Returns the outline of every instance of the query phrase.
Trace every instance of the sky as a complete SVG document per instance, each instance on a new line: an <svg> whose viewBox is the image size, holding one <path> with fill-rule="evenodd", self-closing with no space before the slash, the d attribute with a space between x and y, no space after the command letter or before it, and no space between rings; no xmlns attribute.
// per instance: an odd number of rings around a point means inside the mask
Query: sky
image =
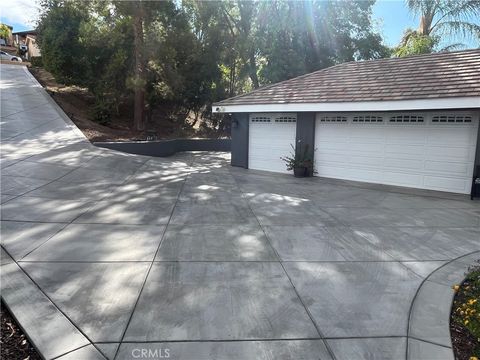
<svg viewBox="0 0 480 360"><path fill-rule="evenodd" d="M382 35L385 44L391 47L397 45L402 37L403 33L406 28L410 28L417 29L419 25L419 19L413 16L407 8L404 0L377 0L373 8L373 17L375 20L377 28ZM466 45L466 48L474 48L478 47L474 39L444 39L440 41L439 47L441 48L453 43L462 43ZM480 24L480 18L478 18L476 22Z"/></svg>
<svg viewBox="0 0 480 360"><path fill-rule="evenodd" d="M385 45L392 46L396 46L399 42L405 29L409 27L415 29L418 27L418 22L405 6L405 1L399 0L378 0L373 7L373 18L376 23L376 27L383 37Z"/></svg>
<svg viewBox="0 0 480 360"><path fill-rule="evenodd" d="M384 38L385 45L394 46L398 44L402 36L404 30L409 27L416 29L420 20L414 18L405 5L405 0L378 0L373 8L373 18L377 28ZM34 28L35 22L38 15L38 9L37 0L0 0L0 22L5 23L14 27L14 32L28 30ZM467 44L467 47L475 47L473 41L468 39L459 41ZM480 19L477 20L480 24Z"/></svg>
<svg viewBox="0 0 480 360"><path fill-rule="evenodd" d="M12 26L14 32L19 31L30 30L35 27L35 21L38 16L38 6L36 0L0 0L0 22Z"/></svg>

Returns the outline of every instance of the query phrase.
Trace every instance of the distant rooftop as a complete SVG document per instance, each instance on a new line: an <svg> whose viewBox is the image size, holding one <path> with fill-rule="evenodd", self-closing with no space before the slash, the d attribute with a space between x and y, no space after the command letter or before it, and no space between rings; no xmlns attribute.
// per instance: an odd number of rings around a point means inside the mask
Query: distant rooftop
<svg viewBox="0 0 480 360"><path fill-rule="evenodd" d="M35 35L37 34L37 30L28 30L26 31L14 32L11 34L16 35L24 36L27 35Z"/></svg>

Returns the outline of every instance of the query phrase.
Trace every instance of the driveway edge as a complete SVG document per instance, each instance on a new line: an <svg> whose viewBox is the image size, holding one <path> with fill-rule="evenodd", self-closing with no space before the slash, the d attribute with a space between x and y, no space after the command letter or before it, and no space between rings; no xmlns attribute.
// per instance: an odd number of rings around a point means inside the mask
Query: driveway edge
<svg viewBox="0 0 480 360"><path fill-rule="evenodd" d="M476 259L480 258L480 250L472 253L461 256L443 265L435 270L423 281L416 294L412 302L409 315L409 323L407 331L407 351L406 356L407 360L430 358L435 358L449 360L453 360L454 356L452 347L450 329L450 316L453 299L455 294L452 288L453 285L461 283L469 266L473 264Z"/></svg>
<svg viewBox="0 0 480 360"><path fill-rule="evenodd" d="M23 70L24 70L27 76L34 84L36 88L38 88L39 92L49 103L57 112L65 123L78 135L86 142L90 144L90 142L84 134L66 114L63 110L46 91L43 87L38 81L30 72L26 66L23 66Z"/></svg>
<svg viewBox="0 0 480 360"><path fill-rule="evenodd" d="M10 256L2 246L1 251L2 262L1 267L1 297L4 303L41 357L45 359L54 359L84 347L92 345L91 341L69 320ZM98 349L94 348L99 358L105 358Z"/></svg>

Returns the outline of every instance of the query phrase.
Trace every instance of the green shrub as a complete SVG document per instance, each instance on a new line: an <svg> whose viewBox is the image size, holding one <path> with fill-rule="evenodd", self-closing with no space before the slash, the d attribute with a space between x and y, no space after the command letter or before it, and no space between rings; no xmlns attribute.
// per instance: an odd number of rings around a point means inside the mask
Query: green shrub
<svg viewBox="0 0 480 360"><path fill-rule="evenodd" d="M114 109L113 103L107 99L103 98L95 99L95 103L92 108L91 113L92 120L102 125L107 125L110 123L111 119Z"/></svg>
<svg viewBox="0 0 480 360"><path fill-rule="evenodd" d="M282 157L281 158L285 163L288 171L292 170L298 167L303 167L309 169L313 172L313 152L311 152L308 145L302 146L299 143L296 149L293 145L294 144L290 144L292 149L292 153L290 155Z"/></svg>
<svg viewBox="0 0 480 360"><path fill-rule="evenodd" d="M43 66L42 57L40 56L36 56L38 57L31 57L29 60L32 66L37 67L41 67Z"/></svg>
<svg viewBox="0 0 480 360"><path fill-rule="evenodd" d="M81 30L84 25L89 19L89 15L84 11L74 1L64 1L60 2L54 1L55 5L49 11L42 14L37 29L38 33L37 42L41 52L44 68L52 74L56 80L67 85L76 85L83 86L85 83L85 47L82 41L82 35Z"/></svg>

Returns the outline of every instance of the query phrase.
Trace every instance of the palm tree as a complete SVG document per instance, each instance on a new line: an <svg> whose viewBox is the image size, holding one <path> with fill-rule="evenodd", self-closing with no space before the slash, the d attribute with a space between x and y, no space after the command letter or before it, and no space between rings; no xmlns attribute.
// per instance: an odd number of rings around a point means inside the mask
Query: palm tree
<svg viewBox="0 0 480 360"><path fill-rule="evenodd" d="M420 23L417 32L420 35L440 38L457 36L462 39L469 38L473 38L480 42L480 0L406 0L408 7L412 13L420 16ZM463 44L458 43L447 46L449 49L463 46Z"/></svg>

